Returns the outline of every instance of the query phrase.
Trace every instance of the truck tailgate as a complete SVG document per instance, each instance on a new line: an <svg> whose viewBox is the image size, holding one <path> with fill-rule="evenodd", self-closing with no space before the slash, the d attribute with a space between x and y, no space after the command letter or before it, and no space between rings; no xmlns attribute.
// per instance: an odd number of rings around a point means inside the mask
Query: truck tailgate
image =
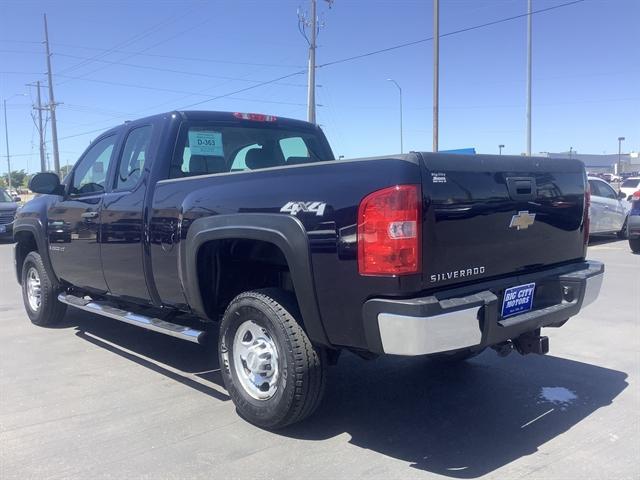
<svg viewBox="0 0 640 480"><path fill-rule="evenodd" d="M583 258L585 254L583 215L584 211L586 177L582 163L576 160L527 157L476 155L472 156L422 153L423 221L423 283L428 288L521 272L531 272L545 267Z"/></svg>

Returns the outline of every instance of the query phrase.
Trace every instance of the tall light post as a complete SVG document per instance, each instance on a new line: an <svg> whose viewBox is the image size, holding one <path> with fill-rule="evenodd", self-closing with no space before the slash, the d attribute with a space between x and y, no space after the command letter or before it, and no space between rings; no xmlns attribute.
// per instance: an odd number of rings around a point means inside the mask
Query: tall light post
<svg viewBox="0 0 640 480"><path fill-rule="evenodd" d="M531 115L532 101L531 99L532 95L532 0L528 0L527 31L527 79L526 86L527 94L526 117L526 152L527 156L531 156L532 145L531 134L531 125L532 119Z"/></svg>
<svg viewBox="0 0 640 480"><path fill-rule="evenodd" d="M400 123L400 139L401 153L403 153L403 106L402 93L402 89L398 83L394 80L390 78L386 80L390 82L391 82L398 88L399 94L399 101Z"/></svg>
<svg viewBox="0 0 640 480"><path fill-rule="evenodd" d="M573 148L571 145L569 152L569 157L571 160L573 152Z"/></svg>
<svg viewBox="0 0 640 480"><path fill-rule="evenodd" d="M433 152L438 152L439 148L439 0L433 0L433 84L433 146L432 148Z"/></svg>
<svg viewBox="0 0 640 480"><path fill-rule="evenodd" d="M27 94L15 94L3 100L4 114L5 131L6 153L8 171L7 173L8 183L8 187L10 193L12 189L11 168L10 158L9 139L8 133L7 110L7 101L17 96L24 96Z"/></svg>
<svg viewBox="0 0 640 480"><path fill-rule="evenodd" d="M505 146L504 144L500 144L499 146L498 144L499 150L499 155L502 155L502 150Z"/></svg>
<svg viewBox="0 0 640 480"><path fill-rule="evenodd" d="M619 145L618 154L617 174L618 175L620 175L621 171L621 145L622 143L625 139L625 137L618 137L618 141Z"/></svg>

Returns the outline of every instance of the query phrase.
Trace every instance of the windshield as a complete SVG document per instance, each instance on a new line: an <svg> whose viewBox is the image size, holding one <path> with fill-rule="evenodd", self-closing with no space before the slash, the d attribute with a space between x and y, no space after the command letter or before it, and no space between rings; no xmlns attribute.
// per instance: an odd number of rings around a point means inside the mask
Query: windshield
<svg viewBox="0 0 640 480"><path fill-rule="evenodd" d="M5 191L0 189L0 203L14 202L13 201L13 200Z"/></svg>
<svg viewBox="0 0 640 480"><path fill-rule="evenodd" d="M254 126L233 126L213 123L193 122L183 128L178 141L178 147L173 159L170 178L219 173L235 172L273 167L305 164L334 159L326 139L317 131L309 129L296 129L262 124Z"/></svg>
<svg viewBox="0 0 640 480"><path fill-rule="evenodd" d="M640 179L627 179L622 183L621 187L626 188L638 188L638 187L640 183Z"/></svg>

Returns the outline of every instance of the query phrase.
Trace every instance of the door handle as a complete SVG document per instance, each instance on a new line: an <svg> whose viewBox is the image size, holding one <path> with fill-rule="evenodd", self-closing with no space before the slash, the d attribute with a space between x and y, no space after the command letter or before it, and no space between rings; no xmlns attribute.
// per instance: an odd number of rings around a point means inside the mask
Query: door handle
<svg viewBox="0 0 640 480"><path fill-rule="evenodd" d="M86 220L89 219L94 219L98 217L99 216L99 212L95 211L89 211L81 214L81 218Z"/></svg>

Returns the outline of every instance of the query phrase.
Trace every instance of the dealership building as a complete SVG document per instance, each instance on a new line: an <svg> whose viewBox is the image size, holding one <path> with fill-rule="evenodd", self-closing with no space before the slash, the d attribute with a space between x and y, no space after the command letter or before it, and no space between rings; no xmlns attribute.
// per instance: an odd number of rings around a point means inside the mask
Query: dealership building
<svg viewBox="0 0 640 480"><path fill-rule="evenodd" d="M537 155L541 156L555 158L575 158L581 160L585 165L588 172L593 173L618 173L617 169L618 161L618 154L580 154L574 151L569 152L561 152L557 153L547 152L541 152ZM621 173L628 172L640 172L640 152L632 152L620 155Z"/></svg>

